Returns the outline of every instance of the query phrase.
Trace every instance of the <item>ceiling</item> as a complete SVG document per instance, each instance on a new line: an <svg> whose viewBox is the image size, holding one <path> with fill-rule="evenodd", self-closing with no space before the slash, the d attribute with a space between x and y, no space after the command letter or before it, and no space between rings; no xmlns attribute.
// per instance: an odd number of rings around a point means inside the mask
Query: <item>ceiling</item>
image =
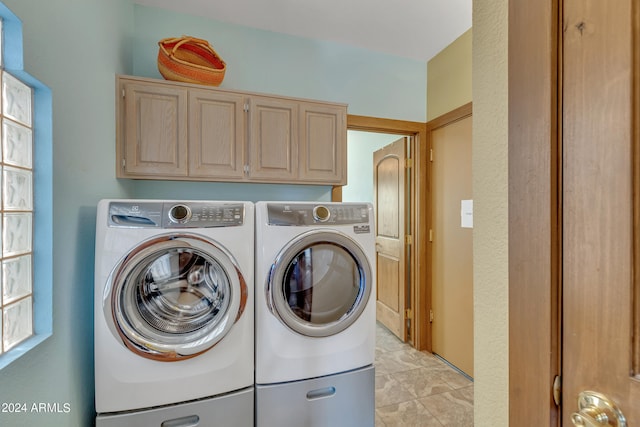
<svg viewBox="0 0 640 427"><path fill-rule="evenodd" d="M336 42L416 60L427 61L471 27L472 0L261 0L134 0L134 3L206 17L217 20L297 36Z"/></svg>

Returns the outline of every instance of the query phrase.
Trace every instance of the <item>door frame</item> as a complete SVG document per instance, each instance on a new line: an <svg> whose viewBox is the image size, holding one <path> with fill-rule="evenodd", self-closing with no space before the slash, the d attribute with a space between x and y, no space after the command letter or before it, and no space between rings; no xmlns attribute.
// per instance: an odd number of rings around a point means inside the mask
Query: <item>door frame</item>
<svg viewBox="0 0 640 427"><path fill-rule="evenodd" d="M557 426L561 423L559 407L553 397L555 379L561 375L561 298L562 207L561 116L562 111L561 86L562 65L561 51L562 23L561 0L536 0L528 2L508 0L508 230L509 368L509 424L517 425L526 419L528 425Z"/></svg>
<svg viewBox="0 0 640 427"><path fill-rule="evenodd" d="M410 256L410 284L412 316L411 323L413 329L409 343L418 350L431 352L431 328L428 315L431 302L431 280L429 275L431 251L428 239L428 233L430 217L430 178L429 152L426 123L354 115L348 114L347 119L347 129L361 131L412 136L414 142L411 146L410 157L414 160L410 175L411 183L411 190L409 195L411 210L411 223L408 228L411 232L413 249ZM332 190L332 201L342 201L342 186L334 186ZM417 262L425 259L429 262Z"/></svg>

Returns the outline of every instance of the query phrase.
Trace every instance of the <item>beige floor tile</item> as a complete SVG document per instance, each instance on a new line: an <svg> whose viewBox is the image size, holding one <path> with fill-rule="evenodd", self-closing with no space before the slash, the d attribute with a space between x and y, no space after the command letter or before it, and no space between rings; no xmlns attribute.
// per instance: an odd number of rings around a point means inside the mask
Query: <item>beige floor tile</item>
<svg viewBox="0 0 640 427"><path fill-rule="evenodd" d="M404 371L416 369L422 367L419 362L409 350L400 351L386 352L380 354L376 361L376 374L391 374Z"/></svg>
<svg viewBox="0 0 640 427"><path fill-rule="evenodd" d="M421 404L417 400L412 400L397 404L381 407L376 410L376 415L377 419L381 420L383 424L379 424L385 427L442 427L442 424Z"/></svg>
<svg viewBox="0 0 640 427"><path fill-rule="evenodd" d="M375 397L376 407L381 407L416 399L417 396L405 389L401 383L389 375L376 375L375 380Z"/></svg>
<svg viewBox="0 0 640 427"><path fill-rule="evenodd" d="M420 368L396 373L390 375L395 379L407 390L417 397L425 397L431 395L452 391L454 388L449 385L443 378L442 374L437 370L426 368Z"/></svg>
<svg viewBox="0 0 640 427"><path fill-rule="evenodd" d="M375 386L376 414L375 427L473 427L473 382L434 355L418 351L399 340L384 327L378 324L376 340L376 358L375 362L376 372Z"/></svg>
<svg viewBox="0 0 640 427"><path fill-rule="evenodd" d="M473 386L448 392L419 399L417 400L446 427L473 427Z"/></svg>

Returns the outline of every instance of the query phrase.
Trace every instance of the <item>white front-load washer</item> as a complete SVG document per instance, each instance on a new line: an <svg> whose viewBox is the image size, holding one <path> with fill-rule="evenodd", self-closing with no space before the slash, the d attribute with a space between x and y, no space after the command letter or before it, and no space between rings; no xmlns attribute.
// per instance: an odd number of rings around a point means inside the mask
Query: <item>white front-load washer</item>
<svg viewBox="0 0 640 427"><path fill-rule="evenodd" d="M268 427L355 426L373 426L374 420L375 295L375 244L372 204L359 203L257 202L256 207L256 312L256 425Z"/></svg>
<svg viewBox="0 0 640 427"><path fill-rule="evenodd" d="M254 421L254 293L253 288L254 256L254 205L248 202L131 200L101 200L97 206L94 317L96 427L170 426L252 426Z"/></svg>

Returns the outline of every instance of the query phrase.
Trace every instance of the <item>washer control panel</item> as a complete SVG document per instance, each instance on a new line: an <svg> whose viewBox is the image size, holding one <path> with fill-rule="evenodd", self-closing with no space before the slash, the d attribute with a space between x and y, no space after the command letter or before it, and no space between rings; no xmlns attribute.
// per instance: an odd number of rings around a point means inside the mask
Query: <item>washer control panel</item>
<svg viewBox="0 0 640 427"><path fill-rule="evenodd" d="M244 205L240 203L191 201L187 202L125 201L110 202L109 211L109 226L116 227L143 228L201 228L235 226L244 225Z"/></svg>
<svg viewBox="0 0 640 427"><path fill-rule="evenodd" d="M269 225L293 226L304 226L324 224L329 225L344 225L369 223L369 205L357 203L337 203L318 204L313 204L297 203L293 204L281 203L269 203L267 206Z"/></svg>

